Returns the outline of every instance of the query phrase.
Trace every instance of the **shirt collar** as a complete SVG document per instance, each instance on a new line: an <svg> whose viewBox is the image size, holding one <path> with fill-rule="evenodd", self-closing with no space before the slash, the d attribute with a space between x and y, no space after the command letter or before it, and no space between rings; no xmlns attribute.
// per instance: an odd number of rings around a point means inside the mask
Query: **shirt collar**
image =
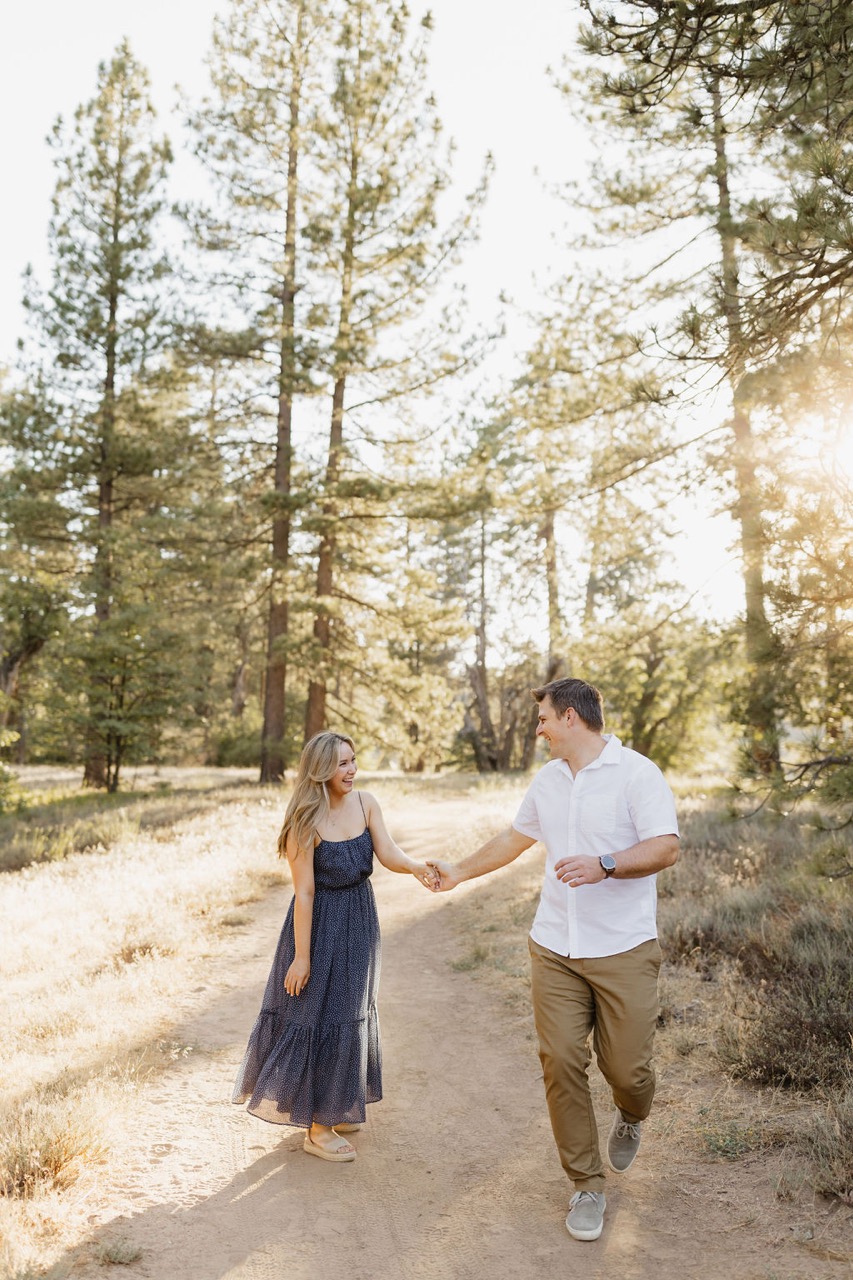
<svg viewBox="0 0 853 1280"><path fill-rule="evenodd" d="M618 764L623 750L621 741L615 734L604 734L605 745L600 754L580 771L589 771L607 765ZM571 778L573 777L571 770L565 759L560 758L556 763L561 767L562 771Z"/></svg>

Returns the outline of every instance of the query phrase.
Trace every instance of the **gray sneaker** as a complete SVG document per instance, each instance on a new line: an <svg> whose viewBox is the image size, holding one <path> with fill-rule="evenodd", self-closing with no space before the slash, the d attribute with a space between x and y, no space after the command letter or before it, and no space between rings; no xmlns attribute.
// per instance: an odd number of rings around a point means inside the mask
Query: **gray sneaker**
<svg viewBox="0 0 853 1280"><path fill-rule="evenodd" d="M566 1227L572 1237L582 1241L590 1241L598 1239L602 1233L604 1212L606 1207L606 1198L604 1192L578 1191L571 1197L569 1214L566 1219Z"/></svg>
<svg viewBox="0 0 853 1280"><path fill-rule="evenodd" d="M621 1113L617 1110L609 1135L607 1151L609 1164L612 1170L619 1173L625 1172L632 1164L639 1148L641 1137L641 1127L639 1123L633 1124L623 1120Z"/></svg>

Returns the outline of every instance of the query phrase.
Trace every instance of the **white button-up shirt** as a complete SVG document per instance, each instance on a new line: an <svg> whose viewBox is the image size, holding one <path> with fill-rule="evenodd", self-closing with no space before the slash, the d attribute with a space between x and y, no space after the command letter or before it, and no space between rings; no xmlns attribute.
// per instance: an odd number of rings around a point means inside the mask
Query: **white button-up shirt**
<svg viewBox="0 0 853 1280"><path fill-rule="evenodd" d="M547 851L544 881L531 935L535 942L559 954L578 959L620 954L656 936L656 875L616 880L611 876L597 883L571 888L556 877L555 864L573 854L615 854L647 838L678 833L673 795L659 768L647 758L624 746L614 735L605 735L606 744L600 755L574 776L564 759L550 760L532 780L512 825L520 833L545 844Z"/></svg>

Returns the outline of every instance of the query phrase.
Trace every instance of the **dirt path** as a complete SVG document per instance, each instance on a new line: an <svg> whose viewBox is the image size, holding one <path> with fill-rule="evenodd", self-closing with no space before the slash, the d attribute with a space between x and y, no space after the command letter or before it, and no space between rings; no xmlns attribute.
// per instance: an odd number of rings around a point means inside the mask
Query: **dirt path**
<svg viewBox="0 0 853 1280"><path fill-rule="evenodd" d="M61 1264L58 1274L104 1280L97 1252L125 1242L141 1254L120 1272L128 1280L316 1280L339 1274L350 1280L618 1280L820 1280L850 1275L850 1256L839 1249L841 1215L825 1215L827 1226L798 1240L791 1222L803 1223L803 1212L778 1204L759 1161L730 1166L698 1159L678 1145L666 1120L677 1084L662 1080L656 1122L649 1125L641 1158L628 1176L610 1179L605 1232L597 1244L574 1243L563 1228L569 1189L555 1157L545 1110L538 1062L526 1018L519 1021L489 984L449 966L461 948L455 925L457 895L478 891L473 884L444 897L431 897L410 879L377 871L375 883L383 934L383 971L380 998L386 1099L368 1110L368 1127L356 1137L360 1157L351 1165L327 1164L303 1154L301 1131L264 1125L228 1102L233 1076L254 1018L290 891L275 891L254 909L252 921L212 957L208 985L180 998L172 1039L194 1048L141 1092L102 1211L91 1214L92 1237ZM396 836L415 856L430 847L436 830L397 824ZM449 805L441 823L457 817Z"/></svg>

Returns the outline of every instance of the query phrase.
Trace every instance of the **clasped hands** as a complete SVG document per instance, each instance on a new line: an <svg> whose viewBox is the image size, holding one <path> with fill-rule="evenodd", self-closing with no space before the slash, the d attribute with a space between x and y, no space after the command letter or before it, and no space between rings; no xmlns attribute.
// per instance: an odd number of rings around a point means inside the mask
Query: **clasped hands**
<svg viewBox="0 0 853 1280"><path fill-rule="evenodd" d="M411 867L412 875L426 888L433 892L437 892L442 888L440 871L436 870L439 864L430 861L423 863L417 863Z"/></svg>
<svg viewBox="0 0 853 1280"><path fill-rule="evenodd" d="M598 883L607 877L596 855L575 854L557 862L554 869L557 879L571 888ZM444 861L428 860L423 864L419 864L414 873L420 882L432 892L449 891L458 885L464 878L453 864Z"/></svg>

